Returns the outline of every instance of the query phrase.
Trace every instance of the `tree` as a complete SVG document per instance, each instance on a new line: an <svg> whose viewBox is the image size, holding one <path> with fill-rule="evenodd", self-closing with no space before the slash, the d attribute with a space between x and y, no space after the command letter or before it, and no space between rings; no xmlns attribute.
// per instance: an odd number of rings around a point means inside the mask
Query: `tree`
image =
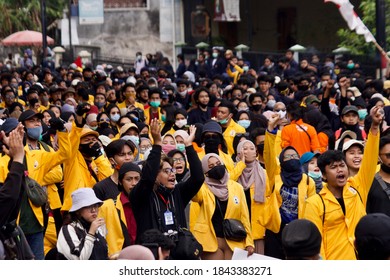
<svg viewBox="0 0 390 280"><path fill-rule="evenodd" d="M360 55L374 55L376 49L373 43L365 43L364 36L356 34L356 32L351 30L347 28L339 29L337 33L341 41L339 45L341 47L345 47L351 50L351 54ZM364 23L375 37L376 31L376 11L375 0L362 0L359 6L362 13L361 18ZM386 44L390 46L390 0L386 0L386 10L389 12L386 12Z"/></svg>
<svg viewBox="0 0 390 280"><path fill-rule="evenodd" d="M42 31L41 24L41 11L40 0L0 0L0 11L1 15L0 20L0 38L4 38L9 35L15 32L28 29L38 31ZM61 18L63 10L67 2L66 0L46 0L46 12L47 26L51 25L57 19Z"/></svg>

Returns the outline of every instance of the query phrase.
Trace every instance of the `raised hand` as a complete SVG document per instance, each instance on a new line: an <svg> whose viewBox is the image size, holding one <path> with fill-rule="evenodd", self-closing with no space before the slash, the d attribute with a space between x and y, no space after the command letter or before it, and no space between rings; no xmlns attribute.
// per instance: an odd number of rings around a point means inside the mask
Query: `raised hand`
<svg viewBox="0 0 390 280"><path fill-rule="evenodd" d="M153 119L152 121L151 119L150 130L151 128L151 133L153 140L153 144L156 145L160 145L162 144L161 135L161 126L159 123L158 119Z"/></svg>
<svg viewBox="0 0 390 280"><path fill-rule="evenodd" d="M197 128L193 125L190 125L189 130L189 137L183 142L185 142L185 146L187 146L187 147L192 145L192 142L194 142L196 131Z"/></svg>

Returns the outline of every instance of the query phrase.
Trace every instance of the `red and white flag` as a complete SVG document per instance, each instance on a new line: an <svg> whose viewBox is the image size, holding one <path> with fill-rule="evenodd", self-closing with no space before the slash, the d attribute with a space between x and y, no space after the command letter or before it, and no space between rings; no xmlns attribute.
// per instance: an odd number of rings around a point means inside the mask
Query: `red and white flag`
<svg viewBox="0 0 390 280"><path fill-rule="evenodd" d="M364 35L366 43L367 42L376 42L375 38L359 17L354 10L354 6L348 1L350 0L324 0L325 3L329 2L333 2L338 8L342 16L347 23L350 30L355 30L356 33L360 35Z"/></svg>

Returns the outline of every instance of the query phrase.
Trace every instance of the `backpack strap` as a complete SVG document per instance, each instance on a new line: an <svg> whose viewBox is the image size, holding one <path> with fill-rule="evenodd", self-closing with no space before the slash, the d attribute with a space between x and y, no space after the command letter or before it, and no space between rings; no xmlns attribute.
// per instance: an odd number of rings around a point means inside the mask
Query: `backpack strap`
<svg viewBox="0 0 390 280"><path fill-rule="evenodd" d="M324 201L321 195L319 194L317 194L320 198L323 205L323 210L322 223L324 226L325 216L325 210L326 210Z"/></svg>
<svg viewBox="0 0 390 280"><path fill-rule="evenodd" d="M382 188L383 190L387 195L390 200L390 188L385 182L379 174L380 173L376 173L375 176L375 178L378 182Z"/></svg>

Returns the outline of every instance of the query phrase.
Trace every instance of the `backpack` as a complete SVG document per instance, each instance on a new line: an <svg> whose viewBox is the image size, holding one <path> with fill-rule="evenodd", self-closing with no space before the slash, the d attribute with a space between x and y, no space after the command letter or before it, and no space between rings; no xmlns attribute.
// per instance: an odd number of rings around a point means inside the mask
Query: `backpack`
<svg viewBox="0 0 390 280"><path fill-rule="evenodd" d="M0 259L5 258L3 259L10 260L33 260L35 257L26 239L22 229L17 225L15 220L4 225L0 229ZM1 249L5 250L2 257L1 253Z"/></svg>

